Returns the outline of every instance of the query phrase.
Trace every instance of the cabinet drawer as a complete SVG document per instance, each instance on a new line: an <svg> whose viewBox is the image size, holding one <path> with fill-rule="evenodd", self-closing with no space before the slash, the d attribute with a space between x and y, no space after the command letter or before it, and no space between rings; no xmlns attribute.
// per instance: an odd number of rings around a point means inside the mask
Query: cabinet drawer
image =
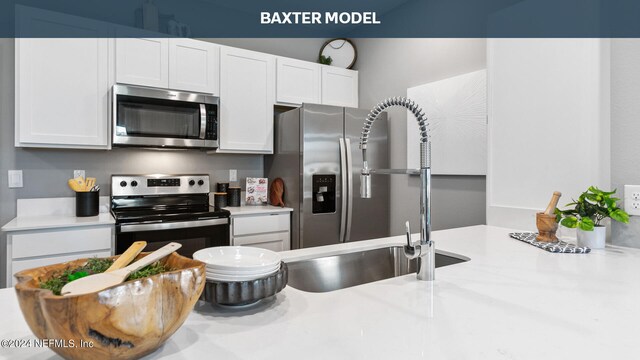
<svg viewBox="0 0 640 360"><path fill-rule="evenodd" d="M20 258L39 256L48 256L50 255L81 252L98 250L111 249L111 237L112 231L111 227L99 227L95 228L87 228L70 230L50 231L11 235L12 243L11 258L15 259Z"/></svg>
<svg viewBox="0 0 640 360"><path fill-rule="evenodd" d="M10 275L12 279L10 285L14 286L16 282L15 278L12 275L20 271L33 268L55 264L83 258L100 257L107 257L111 256L111 250L105 250L103 251L81 253L77 253L70 255L65 255L32 259L24 260L15 260L11 262Z"/></svg>
<svg viewBox="0 0 640 360"><path fill-rule="evenodd" d="M290 250L290 233L288 232L273 233L247 236L243 236L234 238L234 246L250 246L276 251Z"/></svg>
<svg viewBox="0 0 640 360"><path fill-rule="evenodd" d="M233 219L233 235L240 235L262 233L284 231L288 231L290 225L289 214L270 214L266 215L239 217Z"/></svg>

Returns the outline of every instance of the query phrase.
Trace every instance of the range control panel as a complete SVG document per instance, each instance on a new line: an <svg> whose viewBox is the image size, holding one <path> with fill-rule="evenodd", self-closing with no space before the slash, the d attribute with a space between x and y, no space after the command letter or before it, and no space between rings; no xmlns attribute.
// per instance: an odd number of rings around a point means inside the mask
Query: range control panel
<svg viewBox="0 0 640 360"><path fill-rule="evenodd" d="M130 196L153 195L194 194L209 193L210 189L210 184L209 175L203 174L197 174L195 175L113 175L111 181L111 192L112 196Z"/></svg>
<svg viewBox="0 0 640 360"><path fill-rule="evenodd" d="M179 187L181 182L179 178L165 178L161 179L148 179L147 182L147 186L149 187L170 186L175 187Z"/></svg>

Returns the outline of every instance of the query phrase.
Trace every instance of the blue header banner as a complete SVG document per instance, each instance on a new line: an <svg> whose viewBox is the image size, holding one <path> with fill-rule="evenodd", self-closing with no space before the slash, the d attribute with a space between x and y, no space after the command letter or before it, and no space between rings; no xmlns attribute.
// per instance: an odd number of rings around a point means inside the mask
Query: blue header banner
<svg viewBox="0 0 640 360"><path fill-rule="evenodd" d="M0 5L0 37L131 37L135 36L164 37L174 36L200 38L245 37L416 37L420 38L551 37L640 37L640 0L344 0L107 0L1 0ZM57 19L52 22L44 19L52 16Z"/></svg>

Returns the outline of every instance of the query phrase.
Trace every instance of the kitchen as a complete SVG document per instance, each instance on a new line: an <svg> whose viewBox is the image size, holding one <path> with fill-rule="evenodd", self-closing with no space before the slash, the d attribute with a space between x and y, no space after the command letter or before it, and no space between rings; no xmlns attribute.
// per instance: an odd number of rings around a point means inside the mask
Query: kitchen
<svg viewBox="0 0 640 360"><path fill-rule="evenodd" d="M557 345L555 356L574 357L582 352L590 357L609 354L614 344L622 344L621 358L637 352L625 330L633 328L629 320L620 320L616 308L634 312L632 302L639 297L632 275L637 250L615 245L639 247L635 217L628 226L612 222L609 248L586 256L549 254L508 238L504 229L474 225L487 224L532 231L536 224L530 213L506 226L509 216L497 217L489 207L514 194L514 188L498 194L500 201L488 204L487 187L524 180L506 176L501 168L496 183L489 183L483 175L433 175L432 222L436 247L472 259L467 262L438 269L437 281L430 285L416 281L414 274L343 290L318 294L287 288L270 301L253 309L224 313L199 304L189 320L153 357L184 357L211 353L211 343L222 358L271 358L279 355L264 349L281 342L284 336L296 338L296 345L288 347L288 357L412 357L425 356L471 358L537 358L550 355L547 349L532 350L526 335L509 336L518 330L563 333L568 341L597 343L569 353L568 346ZM236 169L239 184L247 177L264 177L265 155L212 153L195 150L161 150L130 148L100 150L15 147L15 40L2 38L0 45L2 83L0 87L2 171L23 169L23 188L9 189L6 176L0 177L1 223L6 224L16 217L16 200L74 196L65 183L77 168L99 179L103 196L108 195L112 174L209 174L211 184L230 181L230 170ZM488 39L353 39L359 55L354 68L357 72L358 108L370 109L385 98L406 95L408 88L491 67L488 52L495 55L510 49ZM632 155L636 149L630 136L637 125L633 119L636 102L632 95L640 86L638 75L633 68L640 46L637 40L615 40L604 45L609 50L610 122L610 138L598 142L603 158L592 168L577 167L567 182L580 178L622 192L624 184L638 183ZM378 209L389 218L390 235L404 235L404 220L410 220L414 234L420 228L418 176L393 176L389 178L389 209ZM315 63L320 46L328 39L207 39L208 42ZM407 168L406 138L408 134L406 112L398 108L388 110L390 168ZM610 310L598 310L592 319L556 313L540 320L541 309L559 304L591 312L597 305L607 303ZM320 250L310 248L283 254L287 262L318 256ZM23 324L14 330L17 337L31 336L18 311L12 312L11 323ZM5 356L51 356L48 349L22 349ZM546 188L534 190L536 205L524 207L543 209L548 199L537 194L552 193ZM364 248L403 243L402 237L363 243ZM482 325L494 321L496 341L483 334ZM605 99L587 108L591 111L603 111L608 104ZM560 187L568 200L574 190L580 184ZM321 251L326 255L345 250L334 245ZM261 340L247 348L245 335ZM15 299L3 299L8 308L16 308ZM564 138L548 133L550 144ZM346 325L338 330L333 322L344 319ZM409 349L395 353L397 344L405 344ZM610 177L610 184L598 180L606 172ZM415 349L410 348L412 336L419 339ZM569 90L594 79L567 86ZM524 299L535 299L536 304L523 304ZM572 285L575 279L576 291L565 290ZM499 165L509 159L495 158ZM578 45L576 56L584 54ZM611 295L593 293L599 289ZM574 141L565 132L566 142ZM614 285L607 280L617 276ZM581 330L594 337L581 336ZM509 321L508 315L521 323ZM495 317L503 311L505 318ZM525 134L517 133L526 142ZM436 347L426 346L439 341Z"/></svg>

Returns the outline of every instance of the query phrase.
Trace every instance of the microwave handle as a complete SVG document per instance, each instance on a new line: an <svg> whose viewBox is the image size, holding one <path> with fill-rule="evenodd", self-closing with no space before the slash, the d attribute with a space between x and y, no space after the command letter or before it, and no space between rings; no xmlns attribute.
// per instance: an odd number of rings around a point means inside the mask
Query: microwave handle
<svg viewBox="0 0 640 360"><path fill-rule="evenodd" d="M199 139L205 139L207 120L207 116L206 105L204 104L200 104L200 130Z"/></svg>

